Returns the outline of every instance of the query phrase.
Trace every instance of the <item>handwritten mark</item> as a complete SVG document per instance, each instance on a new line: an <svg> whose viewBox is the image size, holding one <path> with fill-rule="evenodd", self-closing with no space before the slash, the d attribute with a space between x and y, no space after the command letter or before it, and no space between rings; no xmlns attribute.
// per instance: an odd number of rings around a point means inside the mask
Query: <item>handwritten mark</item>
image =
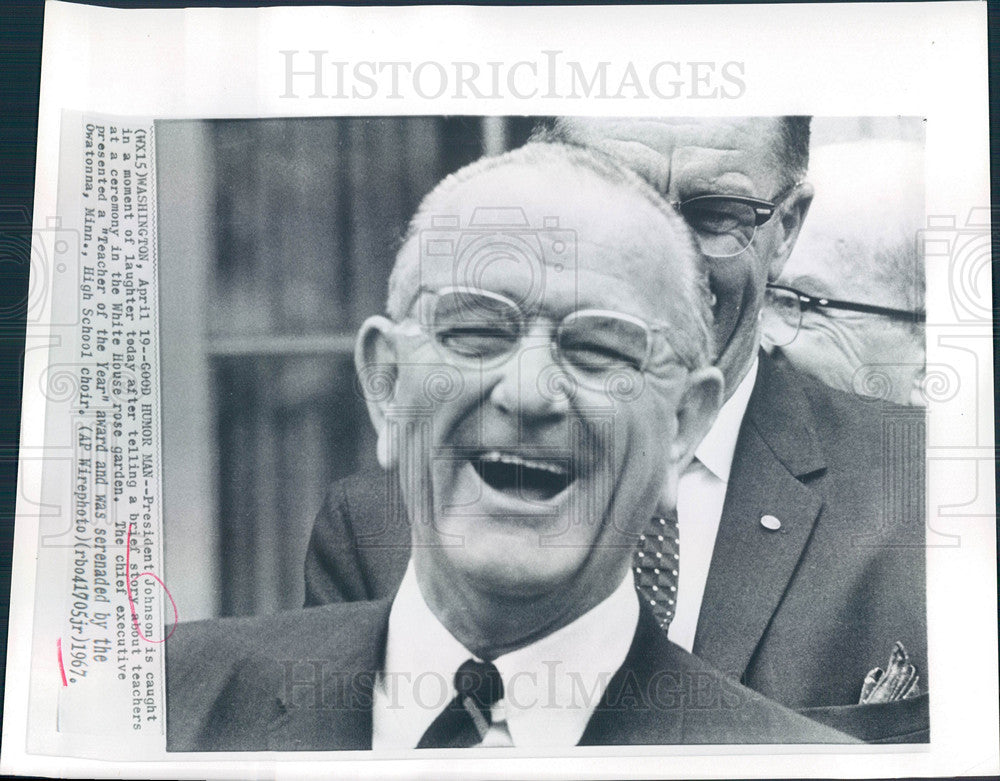
<svg viewBox="0 0 1000 781"><path fill-rule="evenodd" d="M147 571L137 574L135 581L144 576L149 576L157 581L170 601L174 614L174 619L171 629L162 640L155 640L146 637L141 630L135 606L135 601L132 589L132 579L130 575L130 558L132 531L132 524L130 523L127 530L126 553L126 574L127 593L133 625L140 638L146 642L157 644L166 642L173 634L179 621L178 610L174 599L162 579L153 572Z"/></svg>
<svg viewBox="0 0 1000 781"><path fill-rule="evenodd" d="M57 638L57 654L59 669L62 681L62 686L67 687L68 685L67 677L65 673L63 659L61 643L61 638Z"/></svg>

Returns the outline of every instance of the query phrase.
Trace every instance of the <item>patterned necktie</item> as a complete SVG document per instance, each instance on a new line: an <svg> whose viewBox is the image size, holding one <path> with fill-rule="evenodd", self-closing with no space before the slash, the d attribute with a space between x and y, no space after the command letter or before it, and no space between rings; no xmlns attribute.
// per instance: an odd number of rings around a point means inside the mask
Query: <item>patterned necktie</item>
<svg viewBox="0 0 1000 781"><path fill-rule="evenodd" d="M459 748L475 746L481 743L492 725L492 705L504 697L503 683L499 671L491 662L480 662L470 659L461 665L455 675L454 685L457 695L430 725L418 743L416 748Z"/></svg>
<svg viewBox="0 0 1000 781"><path fill-rule="evenodd" d="M654 516L643 531L633 557L635 587L642 601L650 607L659 625L666 633L674 615L676 607L679 561L679 540L676 511L664 517Z"/></svg>

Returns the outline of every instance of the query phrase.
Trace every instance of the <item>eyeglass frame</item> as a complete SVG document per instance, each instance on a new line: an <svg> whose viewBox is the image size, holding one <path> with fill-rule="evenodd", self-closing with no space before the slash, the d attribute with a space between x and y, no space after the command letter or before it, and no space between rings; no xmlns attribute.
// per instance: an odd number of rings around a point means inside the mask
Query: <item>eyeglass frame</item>
<svg viewBox="0 0 1000 781"><path fill-rule="evenodd" d="M922 311L912 311L850 301L810 295L788 285L772 283L766 283L766 289L781 290L793 294L798 298L800 311L819 311L825 308L885 316L894 319L920 323L926 322L926 313Z"/></svg>
<svg viewBox="0 0 1000 781"><path fill-rule="evenodd" d="M676 365L692 372L696 367L694 358L682 356L671 339L665 335L673 326L662 321L649 321L634 315L613 310L588 308L573 311L554 323L549 336L550 356L560 366L573 370L574 374L586 373L563 356L557 340L560 329L571 317L583 315L591 315L617 318L634 325L642 326L646 333L646 353L638 367L628 367L646 375L654 347L653 336L661 332L674 358L663 365ZM422 294L429 294L439 297L447 293L470 294L480 295L510 305L518 315L519 342L527 332L528 316L517 302L502 294L473 287L454 285L435 289L427 285L419 285L406 309L407 314L404 319L412 319L410 313ZM489 366L505 362L518 351L513 348L509 351L490 359L481 358L463 361L468 364ZM447 356L463 360L464 356L442 344L431 334L431 341L435 348L446 352ZM422 330L434 325L421 322L418 316L415 324Z"/></svg>
<svg viewBox="0 0 1000 781"><path fill-rule="evenodd" d="M754 209L755 219L753 226L753 233L745 246L736 252L728 255L711 255L703 250L703 254L713 258L729 258L738 256L747 250L753 242L758 228L768 222L781 205L800 187L806 184L806 180L799 180L780 192L773 200L769 200L737 194L717 193L708 193L681 200L670 201L669 203L682 218L697 238L700 232L689 223L682 210L686 206L694 203L716 201L730 201L750 206Z"/></svg>

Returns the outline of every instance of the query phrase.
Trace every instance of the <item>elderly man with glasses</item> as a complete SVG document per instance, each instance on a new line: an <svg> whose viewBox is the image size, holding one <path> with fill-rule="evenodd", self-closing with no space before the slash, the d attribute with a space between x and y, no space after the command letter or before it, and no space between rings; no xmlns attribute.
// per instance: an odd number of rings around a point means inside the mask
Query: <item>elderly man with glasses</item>
<svg viewBox="0 0 1000 781"><path fill-rule="evenodd" d="M517 746L547 748L606 744L850 742L850 738L782 707L728 679L668 640L664 632L676 587L678 556L651 550L640 590L633 587L633 549L647 537L672 535L677 480L719 408L723 378L712 362L709 293L693 246L680 218L640 178L597 153L558 144L532 144L500 158L486 159L444 180L425 200L397 257L389 288L387 315L368 318L357 337L356 364L378 443L378 462L398 485L410 527L411 553L400 585L390 599L311 608L262 618L226 619L180 626L167 646L168 744L172 750L335 749L401 749Z"/></svg>
<svg viewBox="0 0 1000 781"><path fill-rule="evenodd" d="M868 140L826 145L814 151L810 174L818 192L808 222L777 283L769 286L764 325L764 342L773 346L772 352L835 388L905 404L924 405L923 384L925 374L924 315L924 271L918 233L924 225L923 158L921 146L903 141ZM850 178L843 175L845 170L858 172Z"/></svg>
<svg viewBox="0 0 1000 781"><path fill-rule="evenodd" d="M641 175L687 223L709 277L718 367L725 377L725 402L673 489L676 493L682 566L667 633L672 641L765 695L871 742L927 741L929 736L926 647L923 421L913 411L835 391L761 351L762 320L768 285L776 283L797 239L814 195L807 178L810 122L808 116L711 119L562 118L540 135L608 153ZM306 604L375 598L393 592L410 556L388 483L364 476L335 483L315 524L306 563ZM645 539L635 555L647 561L656 537Z"/></svg>

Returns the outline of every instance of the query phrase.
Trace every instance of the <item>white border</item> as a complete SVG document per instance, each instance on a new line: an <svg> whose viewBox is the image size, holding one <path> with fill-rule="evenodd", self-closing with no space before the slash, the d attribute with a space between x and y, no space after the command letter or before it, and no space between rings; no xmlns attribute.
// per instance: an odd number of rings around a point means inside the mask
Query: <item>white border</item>
<svg viewBox="0 0 1000 781"><path fill-rule="evenodd" d="M927 214L955 216L960 227L972 209L989 206L986 5L982 2L600 8L393 8L205 9L181 11L113 10L51 2L46 5L34 220L38 228L55 212L60 111L67 109L160 117L362 114L712 114L921 115L927 117ZM578 750L572 759L453 760L446 765L430 760L341 760L335 771L364 777L398 773L439 776L644 777L943 775L1000 772L998 743L995 527L992 468L965 515L937 511L955 503L953 468L968 483L964 463L993 464L992 353L989 322L963 322L952 307L955 263L928 264L928 364L949 360L948 339L969 345L979 374L967 376L951 403L931 408L928 435L930 465L929 522L935 531L961 535L961 546L928 548L932 745L928 747L873 747L804 756L795 746L747 748L707 757L705 748L681 747L643 758L641 749ZM538 61L548 49L593 69L598 62L740 61L747 88L740 98L725 100L521 100L391 99L383 95L364 101L278 98L284 90L282 50L325 50L338 60ZM24 755L34 578L34 550L39 526L25 497L39 495L40 461L21 461L15 544L3 750L3 771L74 776L119 774L154 777L329 775L332 755L288 765L282 755L254 754L238 761L105 763ZM44 365L45 326L28 328L21 444L41 441L44 413L42 396L31 392ZM975 416L971 435L955 441L954 431L969 431L969 416ZM989 290L989 268L975 282Z"/></svg>

